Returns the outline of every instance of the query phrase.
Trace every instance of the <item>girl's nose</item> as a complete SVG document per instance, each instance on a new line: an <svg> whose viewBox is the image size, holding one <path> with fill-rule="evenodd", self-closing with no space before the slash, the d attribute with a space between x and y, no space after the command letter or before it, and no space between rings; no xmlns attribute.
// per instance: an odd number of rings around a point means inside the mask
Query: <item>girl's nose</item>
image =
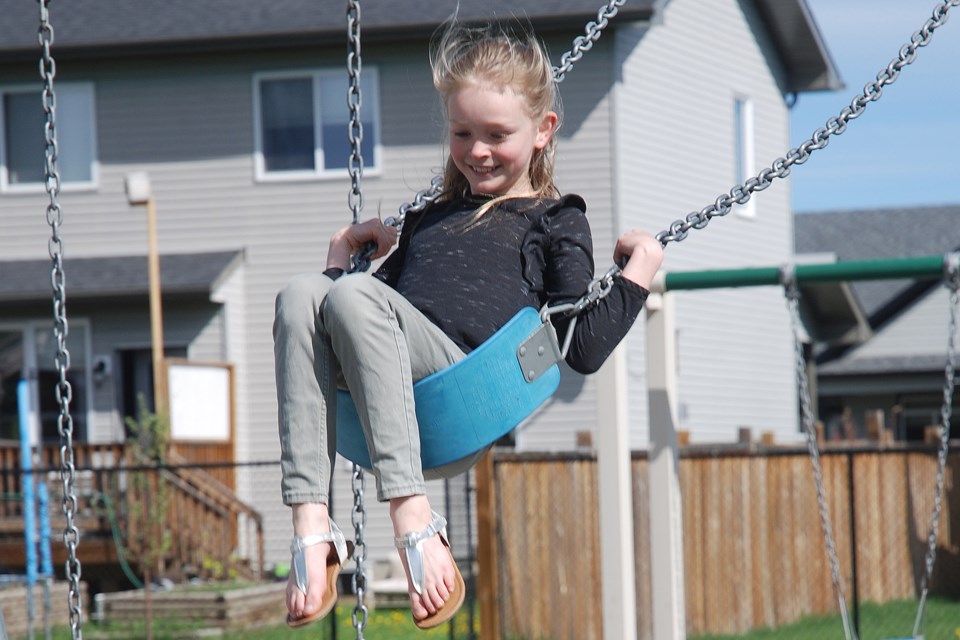
<svg viewBox="0 0 960 640"><path fill-rule="evenodd" d="M478 140L474 141L469 150L471 156L475 158L485 158L489 156L489 146L482 141Z"/></svg>

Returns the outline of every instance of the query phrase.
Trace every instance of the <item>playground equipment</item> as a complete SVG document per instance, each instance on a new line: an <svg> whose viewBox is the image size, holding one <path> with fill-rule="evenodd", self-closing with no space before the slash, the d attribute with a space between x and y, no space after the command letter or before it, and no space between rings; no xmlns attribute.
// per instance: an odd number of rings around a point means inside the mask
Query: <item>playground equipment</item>
<svg viewBox="0 0 960 640"><path fill-rule="evenodd" d="M4 499L20 499L23 505L22 509L25 535L25 573L21 575L0 575L0 584L19 584L24 586L26 591L28 636L30 640L35 639L35 625L37 621L37 609L35 599L35 586L40 583L43 588L43 622L46 638L50 639L51 587L53 572L50 542L49 495L45 481L36 479L32 465L33 456L30 441L30 402L29 383L22 379L17 386L21 472L21 490L19 495L3 496ZM6 640L8 632L0 610L0 640Z"/></svg>
<svg viewBox="0 0 960 640"><path fill-rule="evenodd" d="M960 253L951 253L946 255L890 260L854 261L793 266L752 268L659 274L653 288L662 292L685 290L779 285L784 288L792 325L796 371L802 426L810 458L817 495L819 519L829 563L834 592L846 640L857 640L858 633L848 611L845 588L828 507L821 465L803 346L803 332L799 306L801 283L813 283L904 278L917 279L942 279L949 292L946 357L940 419L933 509L930 516L920 593L911 636L894 640L920 640L924 637L925 611L936 555L937 534L943 507L946 461L948 455L955 379L957 318L960 296Z"/></svg>

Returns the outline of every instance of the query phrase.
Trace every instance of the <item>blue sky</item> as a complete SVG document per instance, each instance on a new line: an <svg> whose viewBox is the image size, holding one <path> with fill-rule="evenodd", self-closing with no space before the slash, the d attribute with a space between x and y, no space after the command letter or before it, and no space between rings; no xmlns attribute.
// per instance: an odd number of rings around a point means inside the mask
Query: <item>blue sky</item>
<svg viewBox="0 0 960 640"><path fill-rule="evenodd" d="M861 118L851 121L845 134L831 137L830 145L814 153L806 164L794 168L790 178L793 204L796 212L951 204L960 204L960 7L951 9L948 22L934 32L931 44L920 49L914 63L905 67L897 81L884 89L882 98L868 106ZM790 147L796 147L851 101L897 55L899 50L931 15L937 0L807 0L827 47L846 87L838 92L802 93L791 114ZM758 159L766 167L773 159Z"/></svg>

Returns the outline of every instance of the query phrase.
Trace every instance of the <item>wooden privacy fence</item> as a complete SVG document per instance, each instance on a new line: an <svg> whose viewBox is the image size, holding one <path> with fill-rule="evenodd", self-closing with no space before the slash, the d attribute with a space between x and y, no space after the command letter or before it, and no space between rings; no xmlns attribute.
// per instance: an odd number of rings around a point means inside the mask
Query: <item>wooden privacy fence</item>
<svg viewBox="0 0 960 640"><path fill-rule="evenodd" d="M681 451L679 469L683 507L686 625L688 635L742 633L758 627L781 627L808 615L837 613L809 459L805 449L773 447L727 447L707 450L688 448ZM595 459L592 455L495 453L478 466L478 515L482 582L479 591L484 638L602 639L603 598L600 584L599 507ZM830 448L821 453L828 503L848 598L878 603L917 598L933 501L936 457L932 447L872 447ZM932 586L934 594L960 595L960 453L953 449L948 461L945 499L937 539L937 561ZM652 621L647 468L646 453L635 453L632 463L638 639L652 639Z"/></svg>

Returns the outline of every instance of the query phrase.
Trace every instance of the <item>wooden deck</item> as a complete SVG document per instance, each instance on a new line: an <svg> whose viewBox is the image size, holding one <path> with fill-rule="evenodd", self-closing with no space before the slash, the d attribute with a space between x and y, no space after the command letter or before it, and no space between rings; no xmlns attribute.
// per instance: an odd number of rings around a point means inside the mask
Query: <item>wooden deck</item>
<svg viewBox="0 0 960 640"><path fill-rule="evenodd" d="M228 466L215 469L217 476L189 466L190 462L184 451L171 451L167 466L159 468L132 460L131 452L123 444L79 445L74 448L75 465L74 490L76 497L74 524L82 534L76 551L82 565L113 565L121 562L121 553L134 568L150 541L161 541L164 552L157 562L159 574L175 577L187 571L234 571L258 578L263 566L263 530L261 514L237 498L232 489L233 469ZM19 443L0 440L0 530L0 554L8 572L25 568L25 535ZM33 464L35 481L46 483L50 500L44 513L49 518L51 555L55 570L60 571L68 557L62 538L66 522L62 509L63 484L59 472L59 446L43 446ZM151 508L165 511L155 531L147 533L145 514Z"/></svg>

